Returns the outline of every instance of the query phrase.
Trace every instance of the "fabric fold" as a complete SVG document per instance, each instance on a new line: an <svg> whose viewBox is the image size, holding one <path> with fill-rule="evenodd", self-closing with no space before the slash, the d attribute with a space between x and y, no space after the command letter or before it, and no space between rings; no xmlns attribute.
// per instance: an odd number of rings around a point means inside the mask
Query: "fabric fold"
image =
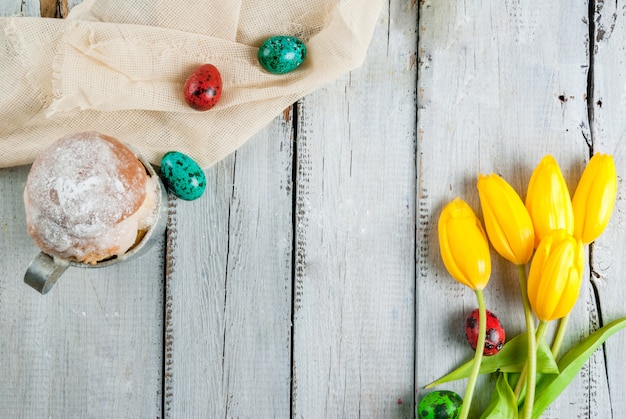
<svg viewBox="0 0 626 419"><path fill-rule="evenodd" d="M205 10L193 16L193 8L171 11L172 6L162 1L142 5L143 9L137 11L138 3L115 0L87 0L72 10L66 20L17 17L0 19L0 70L4 76L0 84L0 167L31 163L42 149L59 137L73 132L96 130L115 137L136 147L153 163L157 163L166 151L177 150L190 155L205 169L232 152L296 100L362 64L382 5L382 0L371 1L365 9L359 0L328 1L316 0L307 3L297 0L284 1L276 13L266 10L268 3L257 0L235 2L231 10L225 0L202 2L218 11L221 17L211 16L209 27L198 29L197 24L212 13ZM258 45L266 38L277 33L301 37L307 45L308 55L305 63L294 72L284 75L269 74L260 67L256 57ZM217 105L208 112L196 112L185 104L182 91L185 80L196 67L209 62L219 69L224 83L223 94ZM274 23L264 20L254 23L255 16L276 16Z"/></svg>

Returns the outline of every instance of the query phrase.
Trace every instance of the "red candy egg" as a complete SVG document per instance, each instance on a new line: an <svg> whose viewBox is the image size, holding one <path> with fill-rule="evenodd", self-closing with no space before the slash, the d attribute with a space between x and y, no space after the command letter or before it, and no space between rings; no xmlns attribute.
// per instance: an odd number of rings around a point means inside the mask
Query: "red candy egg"
<svg viewBox="0 0 626 419"><path fill-rule="evenodd" d="M217 68L210 64L204 64L196 69L189 77L184 84L184 97L189 106L196 110L203 111L209 110L217 104L222 92L222 81L221 76Z"/></svg>
<svg viewBox="0 0 626 419"><path fill-rule="evenodd" d="M486 356L494 355L500 351L504 344L505 340L505 332L498 318L491 312L486 309L486 333L483 354ZM465 324L465 331L467 339L473 349L476 349L478 339L479 325L479 310L476 309L467 316Z"/></svg>

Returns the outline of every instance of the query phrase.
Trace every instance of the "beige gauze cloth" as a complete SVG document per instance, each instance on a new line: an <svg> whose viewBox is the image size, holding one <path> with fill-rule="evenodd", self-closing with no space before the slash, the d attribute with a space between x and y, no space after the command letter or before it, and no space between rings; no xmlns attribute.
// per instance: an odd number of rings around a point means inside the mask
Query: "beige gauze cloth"
<svg viewBox="0 0 626 419"><path fill-rule="evenodd" d="M152 163L159 164L164 153L174 150L190 155L205 169L232 152L295 101L362 64L383 4L381 0L191 0L180 2L161 0L86 0L73 8L65 20L11 16L0 20L0 168L31 163L44 148L59 137L75 132L95 130L114 137L135 147ZM288 74L274 75L263 70L257 59L258 46L273 35L289 35L302 39L307 47L307 57L300 67ZM184 82L194 69L207 62L219 68L223 82L223 93L217 105L207 112L196 112L186 104L183 94Z"/></svg>

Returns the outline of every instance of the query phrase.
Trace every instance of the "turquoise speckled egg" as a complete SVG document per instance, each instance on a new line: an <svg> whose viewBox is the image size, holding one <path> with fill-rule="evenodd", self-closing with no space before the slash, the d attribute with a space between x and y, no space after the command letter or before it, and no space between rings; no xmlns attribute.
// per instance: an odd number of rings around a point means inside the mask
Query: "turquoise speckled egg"
<svg viewBox="0 0 626 419"><path fill-rule="evenodd" d="M175 151L170 151L164 155L161 161L161 176L166 187L176 196L184 200L194 200L200 197L204 192L206 185L206 180L204 172L193 159L182 153Z"/></svg>
<svg viewBox="0 0 626 419"><path fill-rule="evenodd" d="M307 53L306 45L299 38L288 36L273 36L263 42L258 51L258 56L259 62L264 69L273 74L282 74L290 72L294 70L303 63Z"/></svg>
<svg viewBox="0 0 626 419"><path fill-rule="evenodd" d="M463 401L461 397L456 392L445 390L441 390L439 391L433 391L422 398L417 407L416 416L422 419L452 419L457 418L460 412Z"/></svg>

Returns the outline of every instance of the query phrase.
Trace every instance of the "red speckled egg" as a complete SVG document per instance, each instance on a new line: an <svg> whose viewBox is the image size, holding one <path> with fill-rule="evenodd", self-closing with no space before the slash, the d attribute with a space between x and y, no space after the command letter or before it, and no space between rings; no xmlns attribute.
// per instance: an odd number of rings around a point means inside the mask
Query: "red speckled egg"
<svg viewBox="0 0 626 419"><path fill-rule="evenodd" d="M483 354L486 356L494 355L500 351L504 344L505 340L505 332L498 318L493 313L486 309L486 334ZM476 349L478 339L479 323L479 310L476 309L467 316L465 324L465 331L467 339L473 349Z"/></svg>
<svg viewBox="0 0 626 419"><path fill-rule="evenodd" d="M210 64L204 64L195 70L186 81L184 85L184 97L189 106L196 110L203 111L209 110L217 104L222 92L222 81L221 76L217 68Z"/></svg>

